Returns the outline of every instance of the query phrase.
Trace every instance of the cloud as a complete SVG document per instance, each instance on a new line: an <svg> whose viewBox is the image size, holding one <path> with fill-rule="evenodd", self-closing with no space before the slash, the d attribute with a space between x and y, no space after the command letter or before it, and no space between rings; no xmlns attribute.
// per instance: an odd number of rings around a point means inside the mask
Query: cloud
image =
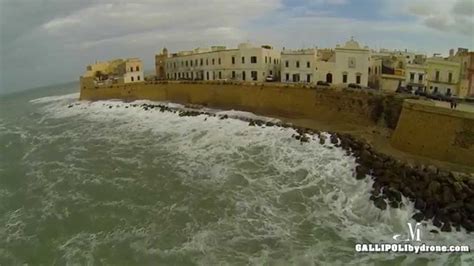
<svg viewBox="0 0 474 266"><path fill-rule="evenodd" d="M217 45L234 47L240 42L249 40L257 44L265 43L278 47L286 46L298 48L304 46L334 47L335 43L342 43L352 36L371 47L408 48L440 52L459 46L473 47L472 38L472 0L266 0L132 0L40 0L0 0L0 70L0 90L11 90L49 84L76 79L83 71L84 66L96 60L105 60L118 57L141 57L149 70L153 67L153 55L166 45L170 51Z"/></svg>
<svg viewBox="0 0 474 266"><path fill-rule="evenodd" d="M389 10L390 8L397 14L401 14L415 17L419 22L428 27L443 32L456 32L468 36L474 36L474 0L405 0L391 1L385 0Z"/></svg>

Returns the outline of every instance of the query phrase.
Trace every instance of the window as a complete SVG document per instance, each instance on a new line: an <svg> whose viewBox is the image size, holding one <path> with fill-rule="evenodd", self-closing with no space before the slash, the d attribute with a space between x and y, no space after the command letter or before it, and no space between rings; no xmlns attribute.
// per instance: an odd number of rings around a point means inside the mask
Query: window
<svg viewBox="0 0 474 266"><path fill-rule="evenodd" d="M235 71L232 71L232 79L235 79L236 78L236 74Z"/></svg>
<svg viewBox="0 0 474 266"><path fill-rule="evenodd" d="M256 81L258 77L258 75L257 71L251 71L251 76L252 80Z"/></svg>
<svg viewBox="0 0 474 266"><path fill-rule="evenodd" d="M130 72L133 72L133 67L130 67Z"/></svg>
<svg viewBox="0 0 474 266"><path fill-rule="evenodd" d="M191 59L190 64L191 68L193 65L193 61Z"/></svg>
<svg viewBox="0 0 474 266"><path fill-rule="evenodd" d="M215 65L215 59L213 57L212 61L212 65Z"/></svg>
<svg viewBox="0 0 474 266"><path fill-rule="evenodd" d="M222 73L219 71L218 73L219 79L222 79Z"/></svg>
<svg viewBox="0 0 474 266"><path fill-rule="evenodd" d="M298 74L293 74L293 75L292 79L293 77L293 82L299 82L300 80L300 75Z"/></svg>
<svg viewBox="0 0 474 266"><path fill-rule="evenodd" d="M198 59L195 59L195 66L198 66Z"/></svg>
<svg viewBox="0 0 474 266"><path fill-rule="evenodd" d="M206 72L206 80L209 80L209 72Z"/></svg>
<svg viewBox="0 0 474 266"><path fill-rule="evenodd" d="M218 58L218 64L221 65L221 58Z"/></svg>
<svg viewBox="0 0 474 266"><path fill-rule="evenodd" d="M266 55L265 58L265 63L267 63L268 59Z"/></svg>
<svg viewBox="0 0 474 266"><path fill-rule="evenodd" d="M246 79L246 74L244 70L242 73L242 80L245 81ZM244 58L243 56L242 58Z"/></svg>
<svg viewBox="0 0 474 266"><path fill-rule="evenodd" d="M326 82L331 83L332 83L332 73L327 73L326 78Z"/></svg>
<svg viewBox="0 0 474 266"><path fill-rule="evenodd" d="M348 75L345 73L343 75L343 83L347 83L347 79Z"/></svg>
<svg viewBox="0 0 474 266"><path fill-rule="evenodd" d="M356 82L357 84L361 84L361 74L356 74Z"/></svg>
<svg viewBox="0 0 474 266"><path fill-rule="evenodd" d="M453 74L450 72L448 75L448 81L450 84L453 80Z"/></svg>
<svg viewBox="0 0 474 266"><path fill-rule="evenodd" d="M418 78L419 82L422 82L423 81L423 77L424 75L423 74L419 74Z"/></svg>
<svg viewBox="0 0 474 266"><path fill-rule="evenodd" d="M307 63L307 68L310 68L311 66L311 64L309 60Z"/></svg>
<svg viewBox="0 0 474 266"><path fill-rule="evenodd" d="M134 81L134 77L132 75L131 79L132 83Z"/></svg>
<svg viewBox="0 0 474 266"><path fill-rule="evenodd" d="M270 75L273 75L273 73L271 69L269 72Z"/></svg>
<svg viewBox="0 0 474 266"><path fill-rule="evenodd" d="M209 61L206 57L206 65L209 65Z"/></svg>
<svg viewBox="0 0 474 266"><path fill-rule="evenodd" d="M139 66L136 66L136 71L139 71Z"/></svg>
<svg viewBox="0 0 474 266"><path fill-rule="evenodd" d="M289 81L289 73L286 73L285 76L285 81Z"/></svg>
<svg viewBox="0 0 474 266"><path fill-rule="evenodd" d="M368 74L371 75L371 67L369 67L368 70Z"/></svg>
<svg viewBox="0 0 474 266"><path fill-rule="evenodd" d="M188 67L188 63L189 64L187 60L186 59L186 64L185 62L186 67Z"/></svg>
<svg viewBox="0 0 474 266"><path fill-rule="evenodd" d="M235 57L233 55L232 60L232 64L235 64Z"/></svg>
<svg viewBox="0 0 474 266"><path fill-rule="evenodd" d="M311 81L311 75L309 74L307 74L307 79L306 80L309 84Z"/></svg>
<svg viewBox="0 0 474 266"><path fill-rule="evenodd" d="M440 72L438 71L436 71L435 78L436 81L439 81Z"/></svg>
<svg viewBox="0 0 474 266"><path fill-rule="evenodd" d="M251 63L253 64L257 63L257 57L256 56L252 56L251 59Z"/></svg>
<svg viewBox="0 0 474 266"><path fill-rule="evenodd" d="M437 93L438 91L438 87L434 87L434 92Z"/></svg>
<svg viewBox="0 0 474 266"><path fill-rule="evenodd" d="M269 62L271 65L272 59L272 57L269 57Z"/></svg>
<svg viewBox="0 0 474 266"><path fill-rule="evenodd" d="M410 81L414 81L415 77L415 73L410 73Z"/></svg>
<svg viewBox="0 0 474 266"><path fill-rule="evenodd" d="M139 82L140 80L140 76L138 74L137 79Z"/></svg>
<svg viewBox="0 0 474 266"><path fill-rule="evenodd" d="M241 58L242 64L245 64L245 57L243 57ZM245 80L245 79L244 78L244 80Z"/></svg>
<svg viewBox="0 0 474 266"><path fill-rule="evenodd" d="M287 61L289 60L285 61L285 67L288 68L289 66L289 61Z"/></svg>
<svg viewBox="0 0 474 266"><path fill-rule="evenodd" d="M200 66L203 66L203 59L201 57L200 62Z"/></svg>
<svg viewBox="0 0 474 266"><path fill-rule="evenodd" d="M299 68L300 66L300 62L298 61L296 61L296 68Z"/></svg>

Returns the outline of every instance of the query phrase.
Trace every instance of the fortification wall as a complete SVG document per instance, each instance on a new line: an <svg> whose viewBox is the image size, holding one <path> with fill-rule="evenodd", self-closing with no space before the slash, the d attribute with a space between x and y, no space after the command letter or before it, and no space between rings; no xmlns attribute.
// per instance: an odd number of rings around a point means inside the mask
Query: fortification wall
<svg viewBox="0 0 474 266"><path fill-rule="evenodd" d="M385 98L377 94L358 91L345 91L330 89L312 89L303 87L261 84L256 85L203 83L191 84L170 82L157 84L147 83L128 85L118 85L107 87L81 89L81 99L93 100L112 99L121 99L125 100L146 99L158 101L167 101L185 104L198 104L213 108L242 110L264 115L292 118L307 119L313 119L321 121L336 121L340 123L351 123L359 125L375 125L380 119L384 120L384 106L397 106L383 103ZM397 110L395 110L395 121L398 120ZM401 102L397 109L401 109Z"/></svg>
<svg viewBox="0 0 474 266"><path fill-rule="evenodd" d="M437 107L425 101L413 100L405 100L399 121L390 143L396 148L409 153L425 156L439 160L459 163L471 166L474 166L474 114L466 112L452 110L445 108Z"/></svg>

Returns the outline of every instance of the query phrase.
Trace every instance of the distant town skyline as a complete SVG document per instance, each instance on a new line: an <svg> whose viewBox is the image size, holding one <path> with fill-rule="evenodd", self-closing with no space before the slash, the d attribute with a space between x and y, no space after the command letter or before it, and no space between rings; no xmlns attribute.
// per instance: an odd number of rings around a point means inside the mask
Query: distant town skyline
<svg viewBox="0 0 474 266"><path fill-rule="evenodd" d="M153 70L154 56L165 45L171 52L215 45L224 45L235 48L238 43L248 41L257 44L270 44L279 49L283 47L291 49L317 46L323 48L342 44L352 36L363 45L367 45L372 49L384 48L415 51L431 55L435 53L448 54L449 49L463 47L474 50L474 20L474 0L312 0L249 0L233 1L204 0L197 2L189 0L179 1L166 0L120 1L64 0L34 1L0 0L0 41L1 57L0 92L7 92L79 79L85 65L98 60L125 57L139 57L144 61L146 70Z"/></svg>

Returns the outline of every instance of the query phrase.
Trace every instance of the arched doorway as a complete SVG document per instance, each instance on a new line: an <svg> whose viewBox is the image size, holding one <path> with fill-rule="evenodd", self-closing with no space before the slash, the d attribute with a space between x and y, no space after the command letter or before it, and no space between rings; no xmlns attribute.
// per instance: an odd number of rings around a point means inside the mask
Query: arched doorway
<svg viewBox="0 0 474 266"><path fill-rule="evenodd" d="M332 83L333 79L331 72L330 74L329 72L326 76L326 82L328 83Z"/></svg>

